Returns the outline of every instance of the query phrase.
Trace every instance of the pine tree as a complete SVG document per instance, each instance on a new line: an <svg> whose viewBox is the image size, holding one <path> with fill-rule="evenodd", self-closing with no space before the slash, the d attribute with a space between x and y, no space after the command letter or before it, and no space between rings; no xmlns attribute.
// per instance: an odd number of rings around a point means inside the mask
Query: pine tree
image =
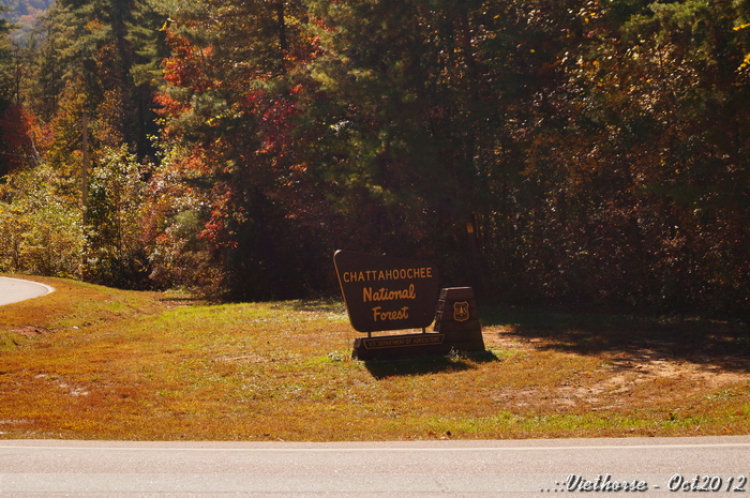
<svg viewBox="0 0 750 498"><path fill-rule="evenodd" d="M12 144L15 137L10 135L16 132L13 127L7 112L14 99L14 62L10 37L11 25L2 15L10 9L0 4L0 121L0 157L0 179L13 168L17 158L18 152Z"/></svg>
<svg viewBox="0 0 750 498"><path fill-rule="evenodd" d="M295 104L300 87L295 84L314 44L305 34L306 13L302 1L183 1L169 3L170 19L167 32L173 55L165 61L165 85L159 98L164 118L164 144L168 153L155 182L172 181L179 197L171 206L154 199L161 210L150 225L162 227L155 234L157 273L204 284L214 298L261 299L298 295L304 290L299 278L303 271L298 262L305 248L295 242L296 236L288 232L291 224L282 194L293 165L290 152L292 120L300 111ZM173 263L179 259L176 248L188 246L199 251L185 256L199 262L191 272ZM186 219L195 231L186 234Z"/></svg>

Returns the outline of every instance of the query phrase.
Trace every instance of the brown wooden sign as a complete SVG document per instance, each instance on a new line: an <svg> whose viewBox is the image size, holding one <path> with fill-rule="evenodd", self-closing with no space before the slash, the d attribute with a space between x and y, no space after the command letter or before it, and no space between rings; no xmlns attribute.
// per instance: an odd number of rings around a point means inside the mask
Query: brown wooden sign
<svg viewBox="0 0 750 498"><path fill-rule="evenodd" d="M424 261L371 255L339 250L334 255L334 263L351 324L358 332L367 332L397 330L428 327L433 321L438 297L438 271L434 264Z"/></svg>

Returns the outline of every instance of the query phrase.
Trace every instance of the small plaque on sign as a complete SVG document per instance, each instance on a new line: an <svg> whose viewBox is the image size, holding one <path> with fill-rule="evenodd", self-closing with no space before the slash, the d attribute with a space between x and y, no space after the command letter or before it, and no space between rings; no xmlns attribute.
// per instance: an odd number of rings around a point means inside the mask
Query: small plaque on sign
<svg viewBox="0 0 750 498"><path fill-rule="evenodd" d="M455 321L462 322L467 321L470 317L469 305L468 301L464 301L460 302L454 302L454 313L453 318Z"/></svg>
<svg viewBox="0 0 750 498"><path fill-rule="evenodd" d="M363 346L367 349L378 349L398 347L405 347L431 345L438 345L443 344L445 334L434 334L416 334L396 336L383 336L375 338L367 338L362 341Z"/></svg>
<svg viewBox="0 0 750 498"><path fill-rule="evenodd" d="M438 295L438 271L434 264L425 261L370 255L345 251L337 251L334 255L334 263L351 324L355 330L365 333L427 327L433 322Z"/></svg>

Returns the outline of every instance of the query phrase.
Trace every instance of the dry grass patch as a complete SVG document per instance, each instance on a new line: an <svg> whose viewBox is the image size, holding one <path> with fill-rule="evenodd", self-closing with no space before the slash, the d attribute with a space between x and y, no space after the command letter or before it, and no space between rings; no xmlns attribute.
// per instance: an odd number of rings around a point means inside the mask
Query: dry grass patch
<svg viewBox="0 0 750 498"><path fill-rule="evenodd" d="M740 325L689 321L673 322L607 316L523 313L509 309L484 309L482 315L488 353L382 362L359 362L350 360L351 343L358 334L352 331L340 302L291 302L210 306L171 299L162 293L126 292L57 279L39 279L59 289L49 296L0 308L0 387L0 436L10 438L281 440L373 440L447 438L497 438L731 434L749 433L750 384L746 330Z"/></svg>

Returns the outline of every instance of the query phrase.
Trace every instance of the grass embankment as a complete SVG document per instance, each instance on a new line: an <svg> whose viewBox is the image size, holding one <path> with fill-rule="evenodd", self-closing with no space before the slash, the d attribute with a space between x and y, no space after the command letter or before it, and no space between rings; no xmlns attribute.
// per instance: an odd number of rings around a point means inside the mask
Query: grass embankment
<svg viewBox="0 0 750 498"><path fill-rule="evenodd" d="M626 317L520 312L508 309L482 309L487 353L371 363L350 360L351 344L355 337L341 303L299 302L205 306L171 299L168 294L121 291L64 280L43 278L58 291L39 299L0 307L0 437L167 440L396 440L442 438L509 438L750 434L750 351L746 329L717 322L640 320Z"/></svg>

